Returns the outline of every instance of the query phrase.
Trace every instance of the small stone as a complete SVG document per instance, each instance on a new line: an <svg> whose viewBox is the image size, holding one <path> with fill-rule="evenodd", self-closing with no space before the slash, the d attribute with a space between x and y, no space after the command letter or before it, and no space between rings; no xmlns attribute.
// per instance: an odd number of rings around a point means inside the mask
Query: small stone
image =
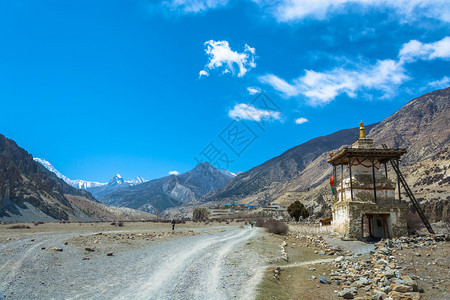
<svg viewBox="0 0 450 300"><path fill-rule="evenodd" d="M378 249L386 255L389 255L390 253L388 249L383 247L383 248Z"/></svg>
<svg viewBox="0 0 450 300"><path fill-rule="evenodd" d="M408 292L413 292L413 287L405 285L397 285L395 286L394 286L392 290L395 292L405 293Z"/></svg>
<svg viewBox="0 0 450 300"><path fill-rule="evenodd" d="M371 283L371 280L365 277L360 277L359 281L360 281L362 285L367 285Z"/></svg>
<svg viewBox="0 0 450 300"><path fill-rule="evenodd" d="M378 290L374 290L373 294L373 298L371 299L376 300L382 300L386 298L387 296L387 294L383 292Z"/></svg>
<svg viewBox="0 0 450 300"><path fill-rule="evenodd" d="M109 252L105 255L109 256L113 256L114 255L113 252Z"/></svg>
<svg viewBox="0 0 450 300"><path fill-rule="evenodd" d="M312 275L311 277L312 279L316 279L316 276Z"/></svg>
<svg viewBox="0 0 450 300"><path fill-rule="evenodd" d="M340 262L344 260L344 256L340 256L336 258L335 261L336 262Z"/></svg>
<svg viewBox="0 0 450 300"><path fill-rule="evenodd" d="M358 291L354 288L347 288L338 293L339 298L340 297L343 297L345 299L353 299L357 292Z"/></svg>
<svg viewBox="0 0 450 300"><path fill-rule="evenodd" d="M95 249L87 247L84 249L89 252L94 252L95 250Z"/></svg>
<svg viewBox="0 0 450 300"><path fill-rule="evenodd" d="M331 282L323 276L321 276L319 280L320 280L320 283L327 284L331 284Z"/></svg>
<svg viewBox="0 0 450 300"><path fill-rule="evenodd" d="M395 272L397 272L393 270L389 270L385 272L384 271L384 275L389 279L395 277L396 277L396 276Z"/></svg>

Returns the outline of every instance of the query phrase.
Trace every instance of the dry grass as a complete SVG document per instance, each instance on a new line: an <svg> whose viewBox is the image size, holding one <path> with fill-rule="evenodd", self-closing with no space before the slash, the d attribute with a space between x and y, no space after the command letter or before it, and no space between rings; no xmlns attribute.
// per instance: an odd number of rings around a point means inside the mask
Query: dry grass
<svg viewBox="0 0 450 300"><path fill-rule="evenodd" d="M271 270L268 270L265 275L262 282L258 287L258 294L257 299L329 299L338 298L335 293L336 286L319 283L319 278L324 272L328 274L329 271L326 265L317 264L317 265L294 267L285 268L281 273L280 280L275 279L272 274ZM317 269L314 271L308 271L311 266ZM314 280L310 277L313 275L317 277Z"/></svg>
<svg viewBox="0 0 450 300"><path fill-rule="evenodd" d="M259 247L255 246L255 250L268 257L268 264L274 266L278 266L285 269L281 273L280 280L275 279L273 275L273 269L276 267L271 267L266 270L263 278L257 289L257 299L329 299L338 298L335 294L334 290L339 289L338 287L319 283L319 278L324 273L329 274L331 270L327 264L316 264L294 267L285 267L291 264L324 259L323 255L314 254L314 249L303 246L291 238L285 238L271 234L266 236L265 239L258 241ZM280 245L284 239L287 243L285 249L289 258L288 263L281 258L281 250ZM316 271L309 271L309 267L314 267ZM311 277L312 275L316 276L315 281Z"/></svg>

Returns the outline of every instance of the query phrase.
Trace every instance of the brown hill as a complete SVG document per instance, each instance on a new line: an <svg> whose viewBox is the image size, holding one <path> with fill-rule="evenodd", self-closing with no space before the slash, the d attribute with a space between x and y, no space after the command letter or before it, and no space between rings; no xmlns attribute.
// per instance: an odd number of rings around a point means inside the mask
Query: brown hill
<svg viewBox="0 0 450 300"><path fill-rule="evenodd" d="M258 204L265 204L272 202L287 205L298 199L307 205L317 218L328 214L332 201L328 180L331 175L331 169L327 161L329 151L336 152L340 147L349 145L358 138L359 130L355 128L336 132L324 137L318 138L290 149L281 155L238 176L217 192L208 195L207 201L236 201L241 203ZM374 138L375 146L381 148L381 144L386 144L392 148L405 148L409 151L402 160L401 165L407 180L422 201L429 204L439 202L437 209L448 207L450 186L448 170L450 159L444 155L439 159L431 160L443 150L448 151L450 135L450 87L426 94L409 102L399 110L381 122L372 126L365 126L369 133L367 137ZM426 190L427 181L423 178L433 178L434 184L440 187L440 193L421 192ZM391 170L390 178L396 178ZM431 214L430 208L426 210ZM314 145L319 147L310 147Z"/></svg>

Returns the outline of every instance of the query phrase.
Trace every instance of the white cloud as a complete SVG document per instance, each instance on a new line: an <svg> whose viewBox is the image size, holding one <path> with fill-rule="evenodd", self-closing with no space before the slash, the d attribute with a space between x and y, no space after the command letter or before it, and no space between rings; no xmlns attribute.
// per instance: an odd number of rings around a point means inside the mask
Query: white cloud
<svg viewBox="0 0 450 300"><path fill-rule="evenodd" d="M184 14L192 14L201 13L209 10L214 9L220 8L225 6L228 4L228 0L173 0L169 1L163 1L161 4L162 7L168 9L169 11L173 11Z"/></svg>
<svg viewBox="0 0 450 300"><path fill-rule="evenodd" d="M221 68L223 68L223 73L225 74L230 72L234 75L237 71L237 77L242 77L251 69L257 67L254 61L255 57L255 49L245 44L244 51L240 53L231 49L227 41L215 41L211 40L206 42L205 43L205 51L208 56L208 62L204 70L200 71L200 73L203 71L207 72L206 69L211 70Z"/></svg>
<svg viewBox="0 0 450 300"><path fill-rule="evenodd" d="M298 117L295 121L296 124L302 124L308 122L308 119L301 117L299 119Z"/></svg>
<svg viewBox="0 0 450 300"><path fill-rule="evenodd" d="M261 89L257 87L248 87L247 90L251 96L252 95L259 94L261 91Z"/></svg>
<svg viewBox="0 0 450 300"><path fill-rule="evenodd" d="M399 53L399 57L402 62L413 62L419 60L431 60L439 58L444 59L450 59L450 35L441 40L431 43L423 43L416 40L412 40L404 44L401 49Z"/></svg>
<svg viewBox="0 0 450 300"><path fill-rule="evenodd" d="M253 106L246 104L242 103L240 104L236 104L233 109L228 112L228 116L233 119L238 120L250 120L260 122L258 121L274 119L277 120L281 119L281 113L276 111L265 110L261 110Z"/></svg>
<svg viewBox="0 0 450 300"><path fill-rule="evenodd" d="M350 97L355 98L357 92L361 90L373 89L383 91L384 97L388 97L394 93L396 87L408 79L402 64L392 60L379 60L375 65L357 64L351 69L337 68L323 72L318 72L311 70L305 70L305 75L294 80L290 83L272 74L265 75L259 78L261 82L269 84L276 90L288 97L292 97L301 94L307 97L311 105L316 105L325 104L342 94L346 94Z"/></svg>
<svg viewBox="0 0 450 300"><path fill-rule="evenodd" d="M446 22L450 22L450 6L446 0L281 0L277 1L269 0L252 0L261 6L269 10L279 22L288 22L301 20L306 18L323 19L334 14L344 14L360 10L363 14L368 9L375 9L392 11L399 16L401 21L412 22L424 17L433 18Z"/></svg>
<svg viewBox="0 0 450 300"><path fill-rule="evenodd" d="M169 173L168 171L169 175L177 175L181 174L177 171L169 171Z"/></svg>
<svg viewBox="0 0 450 300"><path fill-rule="evenodd" d="M203 70L202 69L199 73L199 78L201 78L203 76L208 77L209 75L209 73L207 71Z"/></svg>
<svg viewBox="0 0 450 300"><path fill-rule="evenodd" d="M450 86L450 77L446 76L445 75L442 79L431 82L428 85L433 88L439 89L446 88Z"/></svg>
<svg viewBox="0 0 450 300"><path fill-rule="evenodd" d="M288 83L284 80L272 74L267 74L259 77L260 82L263 83L270 85L276 90L281 92L283 94L288 97L296 96L300 94L299 88L295 86Z"/></svg>

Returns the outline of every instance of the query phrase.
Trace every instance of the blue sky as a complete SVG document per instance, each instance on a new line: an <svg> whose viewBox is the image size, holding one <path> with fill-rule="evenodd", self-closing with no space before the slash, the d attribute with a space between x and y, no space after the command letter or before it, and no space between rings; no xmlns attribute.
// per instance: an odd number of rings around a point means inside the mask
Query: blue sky
<svg viewBox="0 0 450 300"><path fill-rule="evenodd" d="M48 160L62 173L72 179L106 181L117 171L126 179L138 176L151 179L167 175L169 171L185 172L194 167L197 161L206 160L232 171L245 171L307 140L342 129L358 126L360 119L368 124L379 121L392 114L408 101L427 92L450 86L450 7L443 1L403 0L395 1L353 0L331 1L260 0L78 1L38 1L4 0L0 2L0 101L1 107L0 132L10 138L35 156Z"/></svg>

